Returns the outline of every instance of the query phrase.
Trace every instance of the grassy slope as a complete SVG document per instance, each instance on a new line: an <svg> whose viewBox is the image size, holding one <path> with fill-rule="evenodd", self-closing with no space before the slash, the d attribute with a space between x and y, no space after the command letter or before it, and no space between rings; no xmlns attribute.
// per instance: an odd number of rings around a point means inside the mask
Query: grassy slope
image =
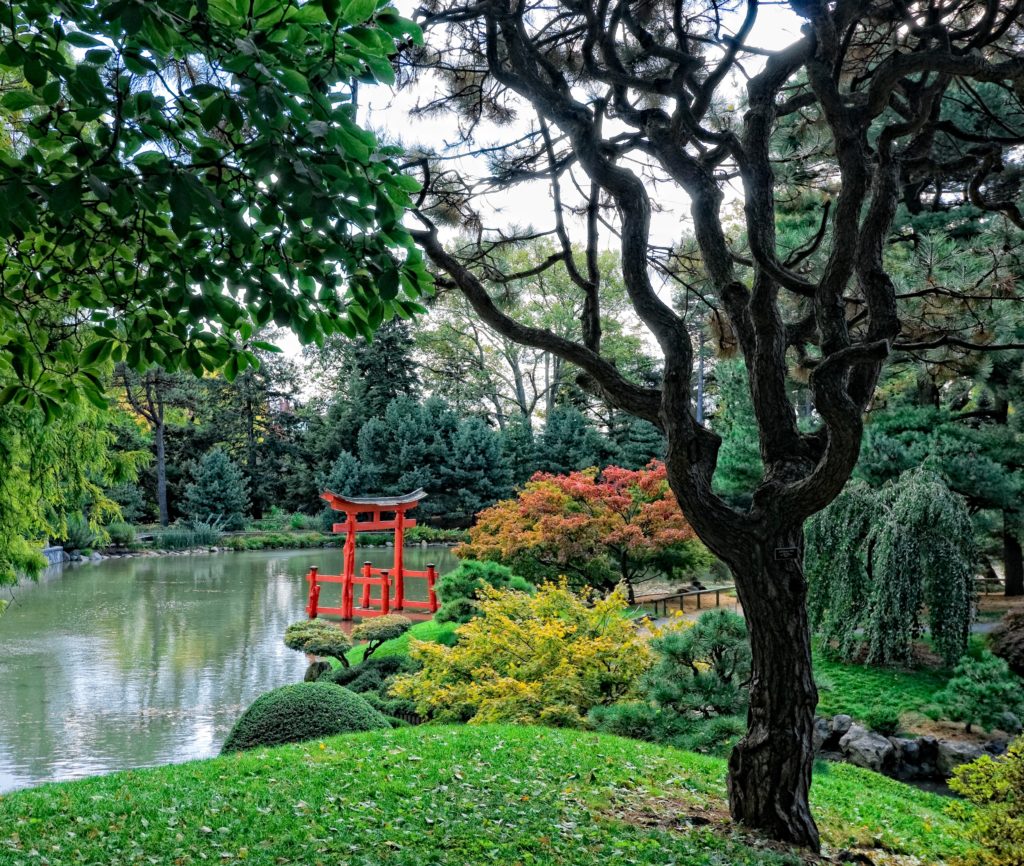
<svg viewBox="0 0 1024 866"><path fill-rule="evenodd" d="M746 844L739 836L681 824L677 817L683 811L722 814L724 762L638 742L593 734L520 727L423 727L348 736L313 743L42 787L0 798L0 863L10 866L45 863L55 866L125 862L175 864L222 863L403 866L484 864L765 864L799 864L797 857ZM914 854L927 863L963 850L956 824L942 813L943 799L848 766L821 767L814 788L815 806L825 839L832 845L881 844L890 851Z"/></svg>
<svg viewBox="0 0 1024 866"><path fill-rule="evenodd" d="M831 661L816 653L814 661L815 674L820 684L818 715L830 715L844 713L861 720L874 708L890 709L901 715L908 712L919 712L934 700L934 694L944 687L950 676L949 672L924 669L905 670L870 667Z"/></svg>
<svg viewBox="0 0 1024 866"><path fill-rule="evenodd" d="M408 654L410 640L414 638L423 641L439 641L448 636L453 635L459 624L453 623L440 623L435 620L426 620L415 624L405 635L385 643L375 652L374 657L382 658L387 656ZM346 654L349 661L354 664L361 661L365 645L360 645L355 647Z"/></svg>
<svg viewBox="0 0 1024 866"><path fill-rule="evenodd" d="M819 715L849 714L855 719L863 720L866 713L875 708L890 709L901 715L908 712L921 713L926 706L933 703L935 693L943 688L952 676L952 670L921 667L903 669L871 667L828 660L816 645L814 656L815 677L819 682L819 703L817 711ZM967 654L977 658L986 646L985 637L974 633L969 640Z"/></svg>

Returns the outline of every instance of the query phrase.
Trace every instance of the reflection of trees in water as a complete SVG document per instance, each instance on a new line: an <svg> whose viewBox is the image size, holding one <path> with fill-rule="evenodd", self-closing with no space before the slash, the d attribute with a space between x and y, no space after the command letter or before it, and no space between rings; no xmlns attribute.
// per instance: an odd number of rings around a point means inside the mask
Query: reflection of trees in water
<svg viewBox="0 0 1024 866"><path fill-rule="evenodd" d="M282 645L281 636L287 624L302 616L306 597L305 573L311 564L331 573L340 565L340 551L328 549L288 553L246 553L189 557L133 558L70 570L62 579L28 592L5 617L0 637L0 720L5 740L0 746L0 786L34 782L79 768L94 772L212 754L226 729L246 704L267 689L301 678L305 660ZM452 556L446 551L412 549L406 552L407 567L419 570L430 560L447 570ZM391 563L391 550L374 550L360 556L380 566Z"/></svg>

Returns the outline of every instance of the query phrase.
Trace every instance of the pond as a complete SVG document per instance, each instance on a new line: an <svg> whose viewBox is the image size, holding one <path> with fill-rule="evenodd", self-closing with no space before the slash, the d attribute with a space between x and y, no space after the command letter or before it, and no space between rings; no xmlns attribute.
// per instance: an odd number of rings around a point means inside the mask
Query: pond
<svg viewBox="0 0 1024 866"><path fill-rule="evenodd" d="M215 755L235 719L254 698L271 688L302 680L306 659L281 643L285 626L303 617L307 591L305 573L314 564L325 574L340 571L341 550L325 549L112 559L51 570L39 582L17 589L16 601L0 619L0 792L126 768L156 765ZM420 570L432 561L443 574L456 563L448 548L406 548L406 567ZM357 550L357 561L384 567L393 561L392 549ZM406 589L409 598L425 598L424 580L412 580ZM334 604L335 585L323 587L322 603Z"/></svg>

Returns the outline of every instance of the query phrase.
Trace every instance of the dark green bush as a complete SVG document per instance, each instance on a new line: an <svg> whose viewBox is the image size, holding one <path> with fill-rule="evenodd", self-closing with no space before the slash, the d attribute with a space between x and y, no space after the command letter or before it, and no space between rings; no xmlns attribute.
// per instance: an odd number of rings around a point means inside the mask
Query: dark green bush
<svg viewBox="0 0 1024 866"><path fill-rule="evenodd" d="M643 699L593 709L588 717L591 724L600 731L667 744L686 750L721 753L733 744L746 728L744 716L748 698L745 683L750 671L750 653L744 619L731 611L713 610L702 615L693 627L664 634L650 643L657 657L656 665L641 679L640 692Z"/></svg>
<svg viewBox="0 0 1024 866"><path fill-rule="evenodd" d="M322 681L327 680L357 693L379 691L386 680L399 673L412 672L416 666L407 656L395 655L394 656L374 657L354 667L337 669L328 674Z"/></svg>
<svg viewBox="0 0 1024 866"><path fill-rule="evenodd" d="M744 684L750 672L750 651L744 619L733 611L718 609L705 612L691 628L670 632L650 643L659 660L643 681L648 696L658 704L680 713L695 712L706 717L737 714L745 711L748 695Z"/></svg>
<svg viewBox="0 0 1024 866"><path fill-rule="evenodd" d="M870 709L862 719L869 729L885 736L893 736L900 731L900 714L891 708L882 706Z"/></svg>
<svg viewBox="0 0 1024 866"><path fill-rule="evenodd" d="M329 683L316 682L290 685L279 688L260 696L240 717L229 734L222 749L223 753L309 740L343 733L386 728L390 727L389 722L362 697L348 690Z"/></svg>
<svg viewBox="0 0 1024 866"><path fill-rule="evenodd" d="M162 531L154 535L153 546L158 549L173 550L215 546L220 543L222 535L222 526L215 519L209 522L195 521L187 523L182 523Z"/></svg>
<svg viewBox="0 0 1024 866"><path fill-rule="evenodd" d="M534 592L534 586L505 566L491 561L463 560L457 568L441 577L435 585L442 604L436 616L437 621L463 623L467 622L477 615L478 609L475 599L479 590L487 585L501 590L513 590L525 592Z"/></svg>
<svg viewBox="0 0 1024 866"><path fill-rule="evenodd" d="M1006 661L985 650L979 659L964 657L955 668L953 678L949 680L944 689L937 694L932 714L953 721L965 723L968 732L974 724L986 730L1000 729L1006 725L1005 717L1009 714L1019 720L1024 719L1024 681L1010 671Z"/></svg>
<svg viewBox="0 0 1024 866"><path fill-rule="evenodd" d="M674 713L647 701L629 701L612 705L593 708L588 717L590 722L597 730L625 737L670 745L683 750L723 755L728 752L745 730L746 722L743 715L730 715L707 717Z"/></svg>

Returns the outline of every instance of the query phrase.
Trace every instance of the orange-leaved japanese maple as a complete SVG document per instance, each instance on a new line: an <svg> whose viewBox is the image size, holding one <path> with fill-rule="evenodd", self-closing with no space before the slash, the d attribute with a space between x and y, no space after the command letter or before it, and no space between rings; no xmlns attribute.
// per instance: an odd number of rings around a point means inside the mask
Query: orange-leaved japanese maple
<svg viewBox="0 0 1024 866"><path fill-rule="evenodd" d="M565 575L600 588L622 582L632 603L636 584L659 575L671 576L674 570L690 566L702 559L702 550L669 487L664 464L656 460L643 469L630 470L612 466L599 471L593 468L564 475L536 473L515 498L502 501L479 513L469 541L455 550L460 557L502 561L526 577L537 579Z"/></svg>

